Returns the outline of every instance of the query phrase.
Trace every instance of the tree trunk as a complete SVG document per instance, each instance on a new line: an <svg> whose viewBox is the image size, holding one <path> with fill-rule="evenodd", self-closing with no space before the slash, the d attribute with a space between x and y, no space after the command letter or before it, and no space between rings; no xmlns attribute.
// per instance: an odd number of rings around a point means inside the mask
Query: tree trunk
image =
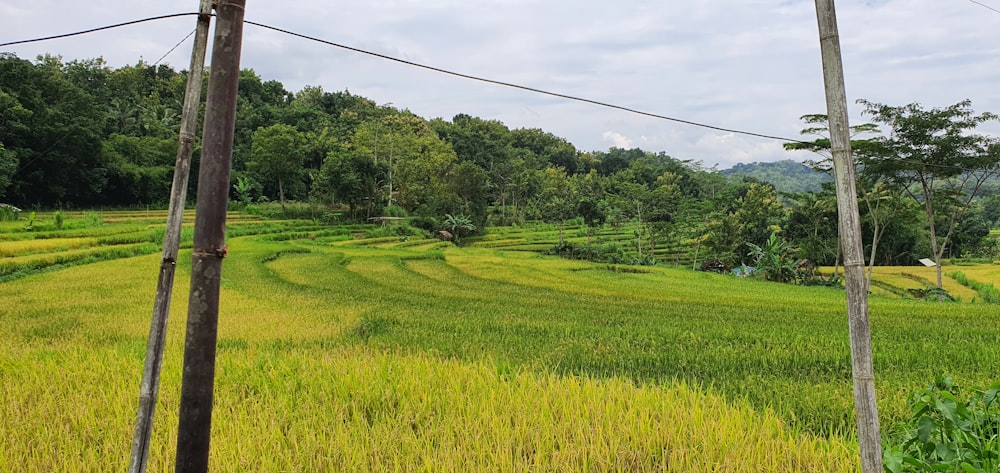
<svg viewBox="0 0 1000 473"><path fill-rule="evenodd" d="M283 188L283 182L281 178L279 176L278 180L279 188L279 199L283 215L285 212L285 202Z"/></svg>

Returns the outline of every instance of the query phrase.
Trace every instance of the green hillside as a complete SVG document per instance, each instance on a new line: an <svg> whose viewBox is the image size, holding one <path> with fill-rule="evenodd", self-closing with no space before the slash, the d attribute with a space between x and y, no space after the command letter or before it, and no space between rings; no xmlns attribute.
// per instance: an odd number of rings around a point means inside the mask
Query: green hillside
<svg viewBox="0 0 1000 473"><path fill-rule="evenodd" d="M723 175L734 176L748 176L774 185L779 192L791 193L810 192L816 192L820 190L823 183L832 182L832 178L826 174L818 172L803 163L790 160L773 162L753 163L746 164L740 163L729 169L720 171Z"/></svg>

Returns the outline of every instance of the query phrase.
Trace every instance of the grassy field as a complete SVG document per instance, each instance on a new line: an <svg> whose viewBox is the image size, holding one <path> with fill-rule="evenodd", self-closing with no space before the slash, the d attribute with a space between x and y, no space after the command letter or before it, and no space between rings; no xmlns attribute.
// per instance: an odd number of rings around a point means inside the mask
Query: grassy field
<svg viewBox="0 0 1000 473"><path fill-rule="evenodd" d="M856 471L847 326L842 290L779 285L672 268L607 266L542 256L528 250L552 235L523 228L462 249L434 240L357 237L362 228L320 228L307 223L234 221L223 278L211 468L222 471ZM159 255L146 254L21 275L0 283L0 450L0 471L107 471L127 463ZM967 386L994 382L1000 359L1000 327L996 305L932 302L875 297L871 300L877 388L885 428L904 417L907 395L946 373ZM149 470L172 469L189 265L180 265ZM118 225L156 225L132 213L88 228L47 231L50 239L97 239L126 229ZM37 242L0 259L68 252L90 245L54 245L12 229L0 235L0 243ZM961 269L973 279L993 274L988 266Z"/></svg>

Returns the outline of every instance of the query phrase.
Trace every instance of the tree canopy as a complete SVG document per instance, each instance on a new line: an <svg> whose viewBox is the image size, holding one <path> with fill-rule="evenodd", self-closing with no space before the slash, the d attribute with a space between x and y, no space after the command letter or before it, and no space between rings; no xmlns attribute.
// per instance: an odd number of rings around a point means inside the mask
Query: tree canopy
<svg viewBox="0 0 1000 473"><path fill-rule="evenodd" d="M429 120L390 104L381 105L345 90L332 92L313 85L294 92L248 68L240 72L232 173L232 197L247 205L261 199L306 201L327 207L323 212L356 221L399 212L428 229L441 229L447 216L467 218L473 232L483 232L490 226L542 221L560 226L584 226L588 240L599 239L600 228L629 226L630 252L650 261L692 245L729 265L753 264L755 249L785 247L818 264L837 264L836 227L831 195L820 175L795 162L739 165L725 174L696 162L638 148L583 151L564 139L537 128L512 129L498 120L463 114ZM186 72L142 62L112 69L100 59L67 62L49 55L31 61L0 54L0 201L21 208L75 208L164 204L169 197ZM874 123L854 127L865 146L855 146L862 171L864 232L873 263L909 264L926 254L986 254L985 230L999 219L992 203L1000 189L996 175L997 141L974 133L977 125L997 118L991 114L974 115L968 102L929 111L915 105L892 107L864 102ZM806 133L816 139L788 146L821 152L827 147L824 115L806 115ZM188 194L193 199L198 174L193 172ZM594 241L611 249L626 243Z"/></svg>

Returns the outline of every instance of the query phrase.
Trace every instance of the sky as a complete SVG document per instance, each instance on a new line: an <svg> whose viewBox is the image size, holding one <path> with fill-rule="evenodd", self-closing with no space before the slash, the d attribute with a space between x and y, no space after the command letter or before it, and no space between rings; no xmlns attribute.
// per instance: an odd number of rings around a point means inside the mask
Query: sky
<svg viewBox="0 0 1000 473"><path fill-rule="evenodd" d="M612 0L300 0L296 2L247 0L246 19L341 44L444 69L720 127L800 139L801 115L826 112L814 1L804 0L722 0L684 1ZM460 113L501 121L511 128L539 128L566 139L582 151L636 147L724 169L739 163L813 159L807 152L784 152L782 142L708 129L444 75L246 25L241 67L254 69L263 79L280 81L293 93L308 85L359 95L427 117L449 119ZM837 8L851 123L865 121L858 98L896 106L917 102L927 108L948 106L969 98L975 111L1000 113L1000 11L1000 0L841 0ZM87 0L0 0L0 43L59 34L165 14L197 11L199 0ZM0 48L30 61L43 52L62 56L65 61L103 57L111 68L158 60L194 29L195 17L181 17L62 39ZM162 60L178 70L188 69L192 40L188 40ZM979 131L1000 136L1000 127L993 123Z"/></svg>

